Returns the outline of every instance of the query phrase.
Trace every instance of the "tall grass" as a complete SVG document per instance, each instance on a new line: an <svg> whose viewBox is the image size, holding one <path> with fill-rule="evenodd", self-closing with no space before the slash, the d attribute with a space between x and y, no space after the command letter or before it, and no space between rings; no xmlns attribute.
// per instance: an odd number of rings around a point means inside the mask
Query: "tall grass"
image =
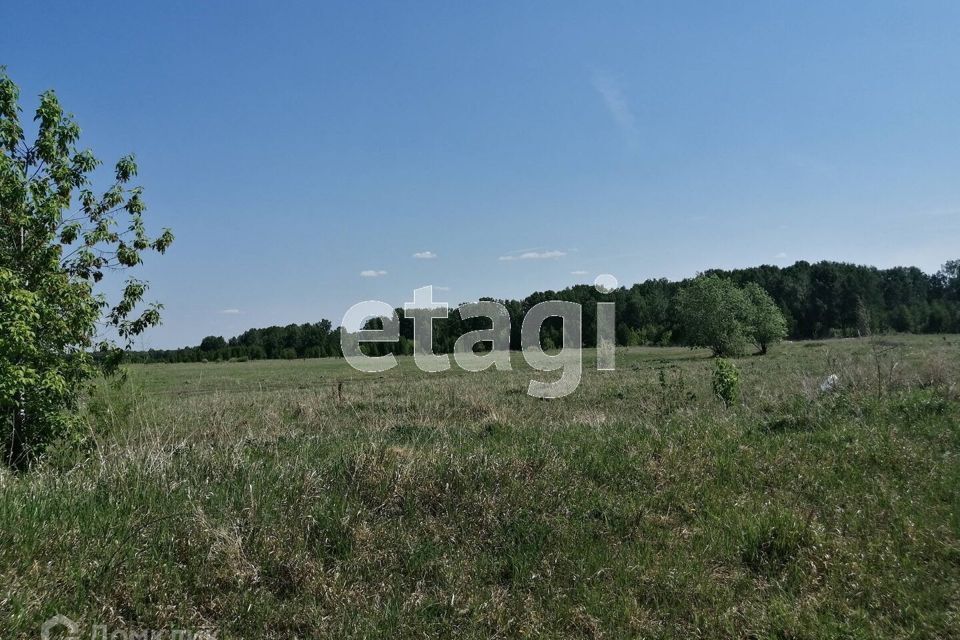
<svg viewBox="0 0 960 640"><path fill-rule="evenodd" d="M617 372L587 371L581 390L566 399L542 402L524 394L531 371L427 376L405 361L399 370L367 378L334 361L134 366L124 387L105 385L87 404L92 437L84 448L62 446L41 468L23 475L0 474L0 626L3 637L37 637L41 621L61 612L89 628L215 629L219 638L406 637L946 637L960 635L960 448L957 338L909 338L887 351L878 381L875 349L865 340L788 344L768 356L740 359L741 399L727 408L712 392L712 361L703 353L668 348L619 351ZM819 393L819 382L833 372L841 379L836 392Z"/></svg>

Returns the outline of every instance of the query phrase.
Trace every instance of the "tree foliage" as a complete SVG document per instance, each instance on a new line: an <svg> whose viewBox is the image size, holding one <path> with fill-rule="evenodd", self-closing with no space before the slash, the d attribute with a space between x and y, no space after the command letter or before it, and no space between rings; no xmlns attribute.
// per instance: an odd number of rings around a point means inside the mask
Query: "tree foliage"
<svg viewBox="0 0 960 640"><path fill-rule="evenodd" d="M716 357L739 355L745 350L750 331L749 324L751 312L750 302L745 293L730 280L713 275L695 279L679 293L677 306L689 346L710 348Z"/></svg>
<svg viewBox="0 0 960 640"><path fill-rule="evenodd" d="M125 271L141 263L143 251L164 252L174 239L169 229L154 237L148 236L143 219L145 208L140 187L130 185L138 170L132 155L121 158L115 165L110 186L104 191L95 193L92 178L100 164L91 151L77 147L81 130L71 115L65 114L53 91L42 93L33 119L36 136L29 142L20 118L19 89L0 66L0 436L3 440L5 461L14 467L28 464L53 440L76 432L76 409L86 382L101 371L111 371L119 361L123 347L149 327L160 323L160 304L141 306L148 284L134 278L126 280L117 300L109 301L101 289L105 274Z"/></svg>
<svg viewBox="0 0 960 640"><path fill-rule="evenodd" d="M758 284L750 283L741 289L732 280L715 275L697 277L679 292L677 305L687 345L710 348L715 356L733 356L742 354L750 342L754 343L761 354L766 354L769 346L787 335L786 320L774 301Z"/></svg>
<svg viewBox="0 0 960 640"><path fill-rule="evenodd" d="M787 326L785 317L770 295L755 283L749 283L743 288L749 305L747 322L750 338L761 354L766 354L770 345L780 341L787 335Z"/></svg>

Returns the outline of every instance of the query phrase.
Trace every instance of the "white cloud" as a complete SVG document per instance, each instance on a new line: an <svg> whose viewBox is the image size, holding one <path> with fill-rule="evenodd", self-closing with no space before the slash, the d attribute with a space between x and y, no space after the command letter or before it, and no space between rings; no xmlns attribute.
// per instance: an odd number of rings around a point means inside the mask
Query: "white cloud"
<svg viewBox="0 0 960 640"><path fill-rule="evenodd" d="M227 309L223 309L219 311L220 314L231 315L238 315L242 313L241 309L229 308Z"/></svg>
<svg viewBox="0 0 960 640"><path fill-rule="evenodd" d="M789 256L784 252L780 252L773 257L776 259L785 259Z"/></svg>
<svg viewBox="0 0 960 640"><path fill-rule="evenodd" d="M441 291L449 291L451 287L447 286L433 286L434 290Z"/></svg>
<svg viewBox="0 0 960 640"><path fill-rule="evenodd" d="M626 98L618 81L607 73L594 72L592 80L593 86L600 95L609 113L618 126L623 130L631 133L636 130L635 119Z"/></svg>
<svg viewBox="0 0 960 640"><path fill-rule="evenodd" d="M364 270L359 273L361 277L371 278L383 276L387 274L387 271L383 270Z"/></svg>
<svg viewBox="0 0 960 640"><path fill-rule="evenodd" d="M580 276L589 274L588 273L588 271L584 270L573 270L575 271L571 271L571 275Z"/></svg>
<svg viewBox="0 0 960 640"><path fill-rule="evenodd" d="M412 257L416 259L433 259L437 258L437 254L431 251L423 251L414 253Z"/></svg>
<svg viewBox="0 0 960 640"><path fill-rule="evenodd" d="M499 257L499 261L531 260L548 259L563 257L568 254L564 251L556 250L552 250L548 251L527 251L517 254L504 255Z"/></svg>

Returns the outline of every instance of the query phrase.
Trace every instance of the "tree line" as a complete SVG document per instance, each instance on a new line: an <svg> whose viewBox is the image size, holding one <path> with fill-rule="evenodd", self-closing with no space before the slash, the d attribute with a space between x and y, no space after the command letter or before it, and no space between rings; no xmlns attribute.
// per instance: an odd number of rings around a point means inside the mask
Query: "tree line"
<svg viewBox="0 0 960 640"><path fill-rule="evenodd" d="M577 285L558 291L535 292L522 300L497 300L507 308L511 319L511 348L519 350L522 319L528 309L542 301L559 300L581 303L583 316L583 347L596 347L596 302L616 302L616 344L620 346L700 344L703 322L691 320L691 313L684 313L684 294L706 277L728 282L754 302L764 293L782 315L786 337L797 340L855 336L870 333L960 333L960 260L953 260L932 276L913 266L886 269L829 261L811 264L803 260L785 268L770 265L734 270L709 270L696 279L677 281L654 279L602 293L590 285ZM207 336L198 346L167 350L151 350L128 353L129 362L187 362L256 359L287 359L341 356L339 331L329 320L311 323L251 329L235 337ZM446 320L434 321L434 348L437 353L450 353L457 338L467 331L489 327L489 321L471 319L464 321L454 309ZM396 343L367 344L364 348L371 355L413 353L413 324L399 308L400 340ZM548 319L540 334L545 349L562 345L562 337L559 319ZM778 322L769 305L754 303L752 313L766 313L766 324ZM754 336L750 338L761 352L766 346ZM698 307L687 303L687 310Z"/></svg>

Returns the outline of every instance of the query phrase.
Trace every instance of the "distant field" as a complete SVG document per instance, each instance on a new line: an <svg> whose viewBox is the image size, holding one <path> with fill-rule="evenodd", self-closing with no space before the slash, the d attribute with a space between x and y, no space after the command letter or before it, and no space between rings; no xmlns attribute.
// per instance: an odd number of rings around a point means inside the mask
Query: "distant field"
<svg viewBox="0 0 960 640"><path fill-rule="evenodd" d="M714 362L704 352L675 348L618 349L616 372L596 372L588 351L580 390L566 398L546 402L525 395L529 379L556 379L557 373L531 372L514 353L514 372L422 374L408 357L386 374L361 374L337 359L133 366L123 386L103 385L89 402L91 442L58 450L44 468L24 476L0 475L0 637L37 638L42 621L61 612L88 629L100 623L114 629L216 629L218 638L517 637L799 638L960 637L960 336L894 336L881 343L866 339L782 344L767 356L736 359L742 378L742 401L726 409L710 389ZM819 385L830 373L839 376L838 391L820 394Z"/></svg>

